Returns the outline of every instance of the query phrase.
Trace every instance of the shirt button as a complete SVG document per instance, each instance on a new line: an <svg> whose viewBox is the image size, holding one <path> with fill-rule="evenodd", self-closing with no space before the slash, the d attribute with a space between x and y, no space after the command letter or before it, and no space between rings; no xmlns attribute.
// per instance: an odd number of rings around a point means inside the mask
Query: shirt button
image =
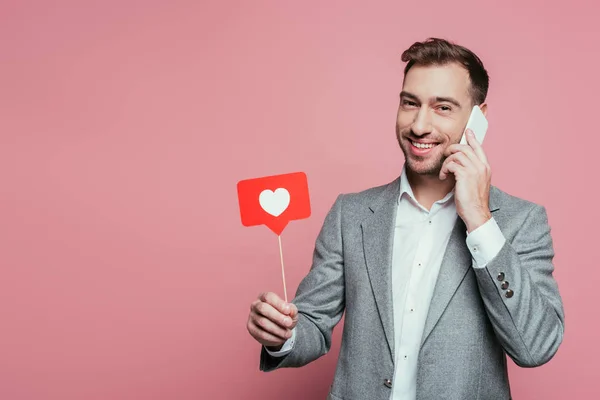
<svg viewBox="0 0 600 400"><path fill-rule="evenodd" d="M500 272L497 276L497 280L499 281L503 281L505 277L505 276L504 272Z"/></svg>
<svg viewBox="0 0 600 400"><path fill-rule="evenodd" d="M389 388L393 387L392 386L392 380L390 379L385 379L384 381L384 385Z"/></svg>
<svg viewBox="0 0 600 400"><path fill-rule="evenodd" d="M475 247L477 246L473 247L473 251L476 252L477 252L477 247Z"/></svg>
<svg viewBox="0 0 600 400"><path fill-rule="evenodd" d="M509 290L506 291L505 296L506 298L510 298L513 297L514 293L513 291L509 289Z"/></svg>
<svg viewBox="0 0 600 400"><path fill-rule="evenodd" d="M509 282L508 281L504 281L503 283L502 281L501 288L504 290L508 289L509 285Z"/></svg>
<svg viewBox="0 0 600 400"><path fill-rule="evenodd" d="M430 220L428 222L430 226L432 224L432 220Z"/></svg>

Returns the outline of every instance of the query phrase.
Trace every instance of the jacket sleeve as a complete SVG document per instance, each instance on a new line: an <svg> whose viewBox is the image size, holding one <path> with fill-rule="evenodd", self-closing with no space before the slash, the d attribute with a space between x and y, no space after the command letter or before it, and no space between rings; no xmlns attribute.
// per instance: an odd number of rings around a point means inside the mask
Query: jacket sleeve
<svg viewBox="0 0 600 400"><path fill-rule="evenodd" d="M553 265L554 251L545 207L534 205L527 215L521 227L511 242L507 240L495 258L489 262L485 268L474 269L484 305L497 337L507 354L521 367L536 367L548 362L555 354L563 339L564 329L564 310L557 284L553 277Z"/></svg>
<svg viewBox="0 0 600 400"><path fill-rule="evenodd" d="M331 346L331 337L333 329L341 319L345 306L344 290L345 290L342 233L342 203L343 195L339 195L326 217L316 241L311 269L305 278L301 282L292 303L297 306L299 314L294 345L291 351L283 357L276 357L269 355L263 347L260 356L260 370L268 372L275 369L287 367L299 367L305 365L327 353Z"/></svg>

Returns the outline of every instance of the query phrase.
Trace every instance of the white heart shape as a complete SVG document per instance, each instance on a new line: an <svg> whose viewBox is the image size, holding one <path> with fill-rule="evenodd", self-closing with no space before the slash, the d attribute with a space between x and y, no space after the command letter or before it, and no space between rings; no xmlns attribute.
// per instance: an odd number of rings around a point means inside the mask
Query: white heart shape
<svg viewBox="0 0 600 400"><path fill-rule="evenodd" d="M264 211L276 217L280 215L288 208L290 201L290 195L288 191L284 188L277 188L274 192L268 189L262 191L259 196L259 202Z"/></svg>

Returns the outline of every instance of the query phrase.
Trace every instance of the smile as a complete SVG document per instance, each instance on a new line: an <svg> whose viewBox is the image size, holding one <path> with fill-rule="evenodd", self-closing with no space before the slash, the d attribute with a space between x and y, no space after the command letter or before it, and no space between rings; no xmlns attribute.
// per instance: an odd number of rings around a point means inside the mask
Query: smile
<svg viewBox="0 0 600 400"><path fill-rule="evenodd" d="M438 145L438 143L421 143L410 140L409 141L411 144L411 150L413 154L418 156L422 156L429 153L432 149Z"/></svg>
<svg viewBox="0 0 600 400"><path fill-rule="evenodd" d="M427 143L427 144L415 142L411 141L412 145L418 148L423 149L433 148L433 147L438 144L432 143Z"/></svg>
<svg viewBox="0 0 600 400"><path fill-rule="evenodd" d="M418 149L431 149L438 145L440 143L421 143L410 140L409 140L412 145Z"/></svg>

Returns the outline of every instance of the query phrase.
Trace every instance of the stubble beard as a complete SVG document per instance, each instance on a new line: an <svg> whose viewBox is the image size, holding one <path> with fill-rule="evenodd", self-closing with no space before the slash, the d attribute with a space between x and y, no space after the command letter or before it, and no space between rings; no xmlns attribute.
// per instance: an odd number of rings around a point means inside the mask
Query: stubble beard
<svg viewBox="0 0 600 400"><path fill-rule="evenodd" d="M442 156L438 159L425 160L425 158L412 155L408 147L411 145L408 139L403 140L401 139L402 135L397 132L397 137L398 143L404 155L405 163L407 170L417 175L430 176L439 176L442 167L446 157Z"/></svg>

